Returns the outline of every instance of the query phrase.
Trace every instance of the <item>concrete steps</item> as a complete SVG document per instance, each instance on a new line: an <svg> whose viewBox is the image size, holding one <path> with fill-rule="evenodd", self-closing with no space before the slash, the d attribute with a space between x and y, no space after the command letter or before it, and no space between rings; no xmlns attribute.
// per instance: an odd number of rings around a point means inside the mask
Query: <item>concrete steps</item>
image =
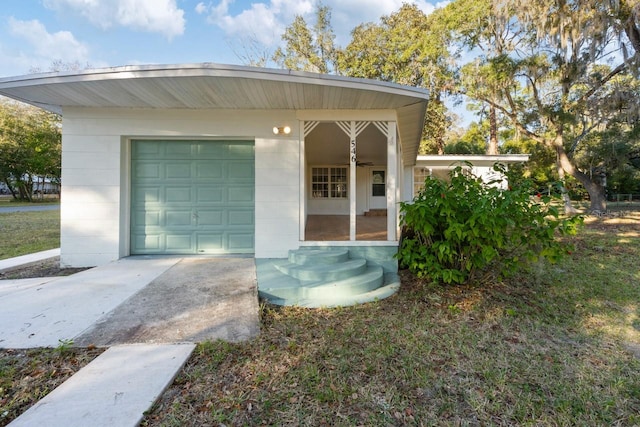
<svg viewBox="0 0 640 427"><path fill-rule="evenodd" d="M292 305L308 307L323 307L346 306L372 301L388 297L398 290L400 283L397 273L387 272L379 265L372 264L363 258L351 259L349 249L331 248L313 249L303 248L290 251L287 260L272 260L258 269L258 286L260 296L276 305Z"/></svg>

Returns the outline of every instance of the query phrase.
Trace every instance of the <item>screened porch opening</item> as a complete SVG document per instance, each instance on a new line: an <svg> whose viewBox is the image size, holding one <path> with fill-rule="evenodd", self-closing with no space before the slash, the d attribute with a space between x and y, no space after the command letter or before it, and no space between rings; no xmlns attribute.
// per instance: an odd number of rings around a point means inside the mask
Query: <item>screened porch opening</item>
<svg viewBox="0 0 640 427"><path fill-rule="evenodd" d="M387 138L374 123L361 122L355 145L355 175L351 167L350 139L343 126L333 122L319 122L305 137L305 189L306 215L304 241L350 241L350 207L355 200L355 241L386 241L388 230L387 205ZM351 182L355 179L355 185Z"/></svg>

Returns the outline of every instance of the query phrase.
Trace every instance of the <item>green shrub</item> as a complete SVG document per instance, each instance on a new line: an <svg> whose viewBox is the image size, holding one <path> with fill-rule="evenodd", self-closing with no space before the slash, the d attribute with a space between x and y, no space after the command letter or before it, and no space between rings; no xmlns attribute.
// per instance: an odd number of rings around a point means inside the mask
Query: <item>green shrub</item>
<svg viewBox="0 0 640 427"><path fill-rule="evenodd" d="M549 197L531 196L531 186L524 181L513 187L504 190L483 181L458 166L450 173L450 181L427 177L424 187L411 203L401 203L403 236L398 255L401 267L406 268L419 277L446 283L463 283L481 276L494 278L506 275L541 257L554 262L571 249L556 238L563 234L574 234L583 217L560 218L559 213ZM502 171L497 165L494 169Z"/></svg>

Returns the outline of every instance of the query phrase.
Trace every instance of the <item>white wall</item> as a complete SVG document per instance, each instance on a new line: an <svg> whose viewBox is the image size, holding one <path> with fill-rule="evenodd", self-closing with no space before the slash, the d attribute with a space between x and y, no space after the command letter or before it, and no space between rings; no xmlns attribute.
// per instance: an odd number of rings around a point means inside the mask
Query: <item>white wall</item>
<svg viewBox="0 0 640 427"><path fill-rule="evenodd" d="M272 138L256 138L256 223L255 254L256 258L282 258L287 257L289 249L294 249L298 247L300 239L299 232L299 224L300 188L301 182L299 161L300 153L300 147L297 136L284 139L278 139Z"/></svg>
<svg viewBox="0 0 640 427"><path fill-rule="evenodd" d="M498 188L505 189L508 187L508 182L506 176L500 172L494 170L492 166L472 166L472 173L476 176L482 179L483 182L488 183Z"/></svg>
<svg viewBox="0 0 640 427"><path fill-rule="evenodd" d="M286 256L287 250L297 246L299 239L299 135L294 111L153 110L149 109L87 109L73 108L63 110L63 131L61 231L61 264L65 266L90 266L101 265L128 255L129 218L129 147L128 140L147 137L208 139L236 138L255 140L256 166L256 230L255 253L258 258ZM289 125L293 131L289 136L273 136L272 127Z"/></svg>

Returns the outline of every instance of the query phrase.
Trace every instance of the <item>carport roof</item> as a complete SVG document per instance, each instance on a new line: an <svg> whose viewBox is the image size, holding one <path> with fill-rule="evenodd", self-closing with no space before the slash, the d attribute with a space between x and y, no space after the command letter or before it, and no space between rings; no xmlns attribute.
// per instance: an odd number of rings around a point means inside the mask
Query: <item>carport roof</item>
<svg viewBox="0 0 640 427"><path fill-rule="evenodd" d="M57 113L62 113L65 107L124 108L201 109L322 110L395 110L398 118L398 129L403 148L405 164L414 165L421 137L428 96L428 90L372 80L285 70L203 63L190 64L128 66L78 71L36 74L0 79L0 94Z"/></svg>

